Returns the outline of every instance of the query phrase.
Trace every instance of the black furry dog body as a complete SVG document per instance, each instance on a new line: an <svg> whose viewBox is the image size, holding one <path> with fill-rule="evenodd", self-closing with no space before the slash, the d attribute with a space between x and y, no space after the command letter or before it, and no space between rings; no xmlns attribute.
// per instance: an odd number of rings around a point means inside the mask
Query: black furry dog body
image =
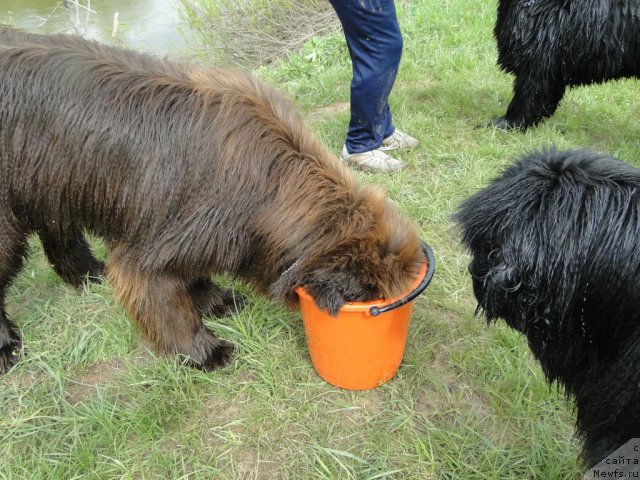
<svg viewBox="0 0 640 480"><path fill-rule="evenodd" d="M631 439L640 435L640 171L621 161L582 150L564 152L550 151L531 154L510 167L487 187L463 202L455 218L462 229L463 241L473 256L469 268L477 301L489 322L502 318L513 328L523 333L549 381L561 383L569 396L575 399L577 414L577 432L584 441L583 455L586 466L593 465Z"/></svg>
<svg viewBox="0 0 640 480"><path fill-rule="evenodd" d="M553 115L565 93L567 87L597 83L619 78L640 76L640 1L631 0L499 0L497 18L494 30L498 51L498 63L502 69L515 75L514 94L506 113L494 122L498 127L526 129Z"/></svg>

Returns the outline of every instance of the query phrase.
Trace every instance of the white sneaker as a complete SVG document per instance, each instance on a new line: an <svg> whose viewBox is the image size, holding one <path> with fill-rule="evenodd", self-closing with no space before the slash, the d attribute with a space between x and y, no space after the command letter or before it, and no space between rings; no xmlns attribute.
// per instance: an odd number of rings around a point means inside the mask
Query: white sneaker
<svg viewBox="0 0 640 480"><path fill-rule="evenodd" d="M383 144L378 148L383 151L386 151L398 149L411 149L416 147L419 145L419 141L415 138L396 128L392 134L383 140Z"/></svg>
<svg viewBox="0 0 640 480"><path fill-rule="evenodd" d="M402 169L404 165L403 162L387 154L380 149L376 149L366 152L349 154L346 147L344 145L340 155L341 160L359 167L366 170L384 171L387 172L396 171Z"/></svg>

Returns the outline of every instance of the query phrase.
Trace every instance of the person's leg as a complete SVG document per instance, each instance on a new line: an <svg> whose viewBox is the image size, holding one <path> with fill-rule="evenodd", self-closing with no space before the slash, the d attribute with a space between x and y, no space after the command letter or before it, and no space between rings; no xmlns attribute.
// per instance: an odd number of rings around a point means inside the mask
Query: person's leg
<svg viewBox="0 0 640 480"><path fill-rule="evenodd" d="M397 74L403 47L403 41L397 18L393 0L330 0L342 25L352 61L353 69L353 77L351 85L351 118L345 147L349 153L366 152L380 147L384 139L394 132L388 99Z"/></svg>

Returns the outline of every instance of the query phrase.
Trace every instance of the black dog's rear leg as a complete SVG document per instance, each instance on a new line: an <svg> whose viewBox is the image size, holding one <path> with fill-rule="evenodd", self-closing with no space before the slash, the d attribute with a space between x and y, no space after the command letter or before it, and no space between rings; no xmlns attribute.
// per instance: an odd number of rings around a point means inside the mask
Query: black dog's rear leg
<svg viewBox="0 0 640 480"><path fill-rule="evenodd" d="M58 236L46 231L40 231L39 235L43 245L44 251L55 272L66 282L79 289L88 281L97 283L104 274L104 264L94 257L88 244L81 231L73 230L63 236Z"/></svg>
<svg viewBox="0 0 640 480"><path fill-rule="evenodd" d="M11 214L5 215L0 211L0 374L6 373L18 360L21 347L21 340L16 328L9 319L5 310L5 295L8 287L21 268L26 248L26 233L14 222L10 222Z"/></svg>
<svg viewBox="0 0 640 480"><path fill-rule="evenodd" d="M0 305L0 376L10 370L12 366L16 364L19 358L19 354L21 349L21 340L16 328L8 318L3 305Z"/></svg>
<svg viewBox="0 0 640 480"><path fill-rule="evenodd" d="M223 289L207 278L199 278L189 286L189 292L193 300L195 308L204 316L209 316L220 317L232 314L241 311L247 301L243 296L231 289Z"/></svg>
<svg viewBox="0 0 640 480"><path fill-rule="evenodd" d="M504 130L517 129L524 131L551 116L556 110L565 93L566 86L562 80L552 80L519 75L514 82L514 94L505 115L493 121L493 125Z"/></svg>

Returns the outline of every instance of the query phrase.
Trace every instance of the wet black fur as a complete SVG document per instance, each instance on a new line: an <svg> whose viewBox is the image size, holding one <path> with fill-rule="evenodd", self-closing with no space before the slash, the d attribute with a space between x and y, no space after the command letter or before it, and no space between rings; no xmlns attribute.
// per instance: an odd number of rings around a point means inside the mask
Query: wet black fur
<svg viewBox="0 0 640 480"><path fill-rule="evenodd" d="M597 83L627 77L638 77L640 73L640 1L631 0L499 0L497 18L494 30L498 51L498 63L503 70L515 76L512 99L505 115L493 122L501 128L519 128L524 130L553 115L565 93L567 87Z"/></svg>
<svg viewBox="0 0 640 480"><path fill-rule="evenodd" d="M575 401L577 416L577 433L584 440L583 455L586 466L591 466L632 438L640 436L640 170L616 159L581 150L561 152L553 150L531 154L519 160L485 188L465 201L456 214L456 220L461 227L463 243L473 255L469 268L477 301L488 322L502 318L513 328L523 333L550 383L558 382Z"/></svg>

